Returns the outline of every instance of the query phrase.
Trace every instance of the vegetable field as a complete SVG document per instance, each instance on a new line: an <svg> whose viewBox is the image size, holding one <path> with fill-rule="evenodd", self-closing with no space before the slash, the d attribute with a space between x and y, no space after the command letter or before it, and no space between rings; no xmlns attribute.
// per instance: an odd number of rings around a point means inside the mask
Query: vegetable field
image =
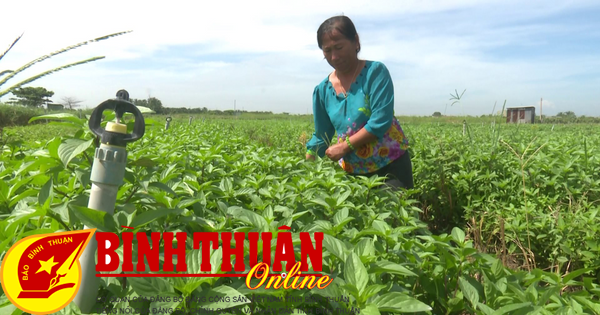
<svg viewBox="0 0 600 315"><path fill-rule="evenodd" d="M330 160L304 161L305 145L313 130L311 118L264 120L194 118L190 126L187 117L175 118L167 131L162 116L148 116L145 137L128 145L128 162L124 185L119 189L114 217L87 208L95 143L85 119L61 113L54 124L62 127L65 135L19 141L0 139L0 253L4 254L16 241L33 234L82 229L84 224L102 231L122 232L272 232L275 239L279 226L290 225L299 261L299 232L324 232L323 272L335 280L325 289L247 289L244 278L103 278L96 313L118 313L119 308L134 307L152 315L152 309L164 309L171 314L198 314L197 309L221 308L220 314L262 314L282 307L296 314L344 314L358 311L362 314L600 314L600 219L600 128L592 125L509 125L504 123L470 122L463 135L463 125L430 121L400 122L410 141L416 189L400 193L382 188L382 178L349 177ZM187 265L199 266L201 255L187 240ZM21 314L4 295L0 298L1 314ZM138 298L146 296L185 297L181 299L154 301ZM73 303L59 314L78 314L77 306ZM211 253L214 267L221 258L220 249ZM210 296L231 297L214 302L201 299ZM254 294L268 299L233 299Z"/></svg>

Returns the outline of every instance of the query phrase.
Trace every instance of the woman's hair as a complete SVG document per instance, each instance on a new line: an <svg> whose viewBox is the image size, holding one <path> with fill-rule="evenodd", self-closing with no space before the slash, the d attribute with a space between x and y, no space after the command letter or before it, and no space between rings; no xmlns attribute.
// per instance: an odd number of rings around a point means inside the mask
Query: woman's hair
<svg viewBox="0 0 600 315"><path fill-rule="evenodd" d="M334 29L341 33L344 37L351 41L356 41L357 32L353 23L348 17L344 16L335 16L326 20L322 23L318 29L317 33L317 37L318 47L322 50L322 41L323 35L331 33ZM358 45L357 54L360 50L360 42Z"/></svg>

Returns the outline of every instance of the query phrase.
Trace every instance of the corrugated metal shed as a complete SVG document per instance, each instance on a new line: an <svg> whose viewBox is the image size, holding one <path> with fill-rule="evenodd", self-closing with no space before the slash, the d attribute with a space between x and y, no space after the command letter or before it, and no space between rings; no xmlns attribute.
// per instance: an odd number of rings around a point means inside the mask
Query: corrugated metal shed
<svg viewBox="0 0 600 315"><path fill-rule="evenodd" d="M528 106L526 107L517 107L507 108L506 123L535 123L535 106Z"/></svg>

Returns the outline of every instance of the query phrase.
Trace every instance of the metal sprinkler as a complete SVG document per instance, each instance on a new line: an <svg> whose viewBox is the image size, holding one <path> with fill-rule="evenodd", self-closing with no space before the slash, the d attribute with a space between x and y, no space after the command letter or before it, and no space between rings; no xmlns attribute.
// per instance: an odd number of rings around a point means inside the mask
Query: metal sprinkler
<svg viewBox="0 0 600 315"><path fill-rule="evenodd" d="M123 183L127 158L126 144L141 139L145 131L144 117L137 107L129 101L129 93L124 90L118 90L116 98L105 101L96 107L89 118L89 129L100 138L100 145L96 149L90 179L92 183L90 196L88 204L88 208L105 212L112 216L114 212L117 193L119 188ZM96 262L97 241L94 236L88 244L79 259L82 271L80 287L77 294L73 300L80 309L83 314L89 314L96 303L100 282L95 270ZM134 114L135 121L132 134L127 134L127 125L120 122L125 112ZM117 122L107 122L105 130L101 126L102 115L104 110L114 110ZM84 226L84 230L91 227ZM98 259L105 259L103 256Z"/></svg>
<svg viewBox="0 0 600 315"><path fill-rule="evenodd" d="M166 117L166 121L165 130L168 130L170 125L170 123L172 119L170 116L168 117Z"/></svg>

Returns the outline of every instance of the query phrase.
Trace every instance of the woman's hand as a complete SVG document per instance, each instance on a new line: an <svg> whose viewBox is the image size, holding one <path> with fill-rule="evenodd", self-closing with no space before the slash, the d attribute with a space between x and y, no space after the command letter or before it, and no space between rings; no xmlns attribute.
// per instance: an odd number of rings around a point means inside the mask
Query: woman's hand
<svg viewBox="0 0 600 315"><path fill-rule="evenodd" d="M325 153L330 159L337 162L337 161L350 152L351 152L351 150L347 143L345 141L340 143L339 143L332 146L327 149Z"/></svg>

